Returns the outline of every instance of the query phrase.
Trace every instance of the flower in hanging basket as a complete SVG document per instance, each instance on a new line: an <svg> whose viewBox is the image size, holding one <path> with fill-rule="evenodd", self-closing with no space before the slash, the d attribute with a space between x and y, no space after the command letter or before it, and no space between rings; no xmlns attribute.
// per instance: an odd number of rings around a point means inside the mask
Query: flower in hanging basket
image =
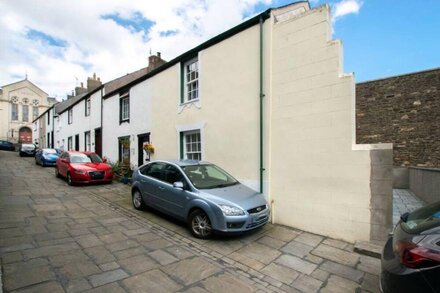
<svg viewBox="0 0 440 293"><path fill-rule="evenodd" d="M153 145L150 143L148 143L144 145L144 149L147 153L152 154L154 154L155 149Z"/></svg>

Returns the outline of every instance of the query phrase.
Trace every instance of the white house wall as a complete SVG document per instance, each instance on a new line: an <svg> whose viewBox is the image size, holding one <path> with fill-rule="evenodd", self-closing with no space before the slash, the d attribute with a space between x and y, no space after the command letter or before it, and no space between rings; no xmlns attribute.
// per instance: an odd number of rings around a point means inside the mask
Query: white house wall
<svg viewBox="0 0 440 293"><path fill-rule="evenodd" d="M85 99L81 100L80 102L73 106L72 124L68 124L68 110L60 114L59 115L59 121L56 126L55 147L59 147L67 150L68 137L72 136L72 149L75 149L75 135L79 133L79 151L85 151L85 132L90 131L91 141L91 150L94 151L95 145L95 129L101 127L101 92L99 90L90 96L91 101L90 116L85 116ZM62 141L64 138L64 147ZM57 118L54 120L58 121Z"/></svg>
<svg viewBox="0 0 440 293"><path fill-rule="evenodd" d="M152 112L151 99L153 94L152 89L151 80L147 80L134 86L130 90L130 122L125 122L119 125L119 94L108 98L103 101L103 130L102 135L103 155L113 162L117 161L119 156L118 147L118 138L124 136L130 136L130 162L133 166L137 166L138 162L138 134L147 133L151 131L151 110Z"/></svg>
<svg viewBox="0 0 440 293"><path fill-rule="evenodd" d="M272 115L271 189L270 194L273 201L273 215L276 223L297 227L304 230L350 241L371 239L372 215L370 203L372 196L370 185L372 173L370 150L352 150L352 116L354 88L353 75L342 75L342 50L340 41L331 41L331 22L328 6L321 6L289 20L273 24L273 74Z"/></svg>

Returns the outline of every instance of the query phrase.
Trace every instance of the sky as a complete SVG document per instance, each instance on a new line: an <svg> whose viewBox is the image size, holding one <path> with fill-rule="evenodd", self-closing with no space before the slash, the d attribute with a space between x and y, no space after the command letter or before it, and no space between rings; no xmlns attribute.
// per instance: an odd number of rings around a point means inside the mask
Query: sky
<svg viewBox="0 0 440 293"><path fill-rule="evenodd" d="M6 85L27 78L52 96L62 100L76 86L95 73L105 82L147 66L150 53L161 52L163 59L170 60L252 16L269 8L281 6L295 1L279 0L168 0L164 1L142 0L84 0L70 1L48 0L16 0L12 1L0 1L1 16L0 21L0 85ZM341 39L344 47L344 72L354 72L357 82L433 68L440 67L440 0L411 1L407 0L310 0L311 7L328 4L332 12L333 38Z"/></svg>

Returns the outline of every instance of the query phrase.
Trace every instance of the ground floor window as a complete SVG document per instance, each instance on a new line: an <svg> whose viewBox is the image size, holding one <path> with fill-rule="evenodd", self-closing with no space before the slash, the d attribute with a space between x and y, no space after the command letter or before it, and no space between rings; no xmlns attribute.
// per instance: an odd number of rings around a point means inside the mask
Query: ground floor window
<svg viewBox="0 0 440 293"><path fill-rule="evenodd" d="M128 136L124 137L122 137L118 138L119 159L119 162L125 165L129 165L130 163L130 137Z"/></svg>
<svg viewBox="0 0 440 293"><path fill-rule="evenodd" d="M183 159L198 160L202 160L201 136L200 130L192 130L194 131L181 132L181 136L180 134L181 140L181 158Z"/></svg>
<svg viewBox="0 0 440 293"><path fill-rule="evenodd" d="M88 132L85 132L84 137L85 146L84 147L85 151L91 151L91 144L90 135L90 131L86 131Z"/></svg>
<svg viewBox="0 0 440 293"><path fill-rule="evenodd" d="M72 137L68 137L68 144L67 149L68 151L72 150L73 146L72 141Z"/></svg>

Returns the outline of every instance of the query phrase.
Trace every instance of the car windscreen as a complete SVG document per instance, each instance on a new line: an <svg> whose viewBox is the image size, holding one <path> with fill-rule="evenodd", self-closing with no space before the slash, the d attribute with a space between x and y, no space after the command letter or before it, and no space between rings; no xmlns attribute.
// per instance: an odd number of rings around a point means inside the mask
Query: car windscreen
<svg viewBox="0 0 440 293"><path fill-rule="evenodd" d="M74 154L70 156L70 162L73 163L88 163L92 162L90 158L87 155L83 154Z"/></svg>
<svg viewBox="0 0 440 293"><path fill-rule="evenodd" d="M231 176L220 168L214 165L190 165L181 167L194 186L199 189L208 189L225 187L237 184L239 182Z"/></svg>
<svg viewBox="0 0 440 293"><path fill-rule="evenodd" d="M46 154L59 154L55 151L57 150L51 149L43 149L43 153Z"/></svg>
<svg viewBox="0 0 440 293"><path fill-rule="evenodd" d="M411 234L416 234L440 226L440 201L435 203L431 204L410 213L406 218L406 220L401 222L401 227L407 232Z"/></svg>
<svg viewBox="0 0 440 293"><path fill-rule="evenodd" d="M35 148L35 146L30 144L24 144L21 146L22 150L34 150Z"/></svg>
<svg viewBox="0 0 440 293"><path fill-rule="evenodd" d="M100 156L94 153L90 153L92 154L88 154L86 155L90 158L91 162L96 163L102 163L102 159L99 157Z"/></svg>

